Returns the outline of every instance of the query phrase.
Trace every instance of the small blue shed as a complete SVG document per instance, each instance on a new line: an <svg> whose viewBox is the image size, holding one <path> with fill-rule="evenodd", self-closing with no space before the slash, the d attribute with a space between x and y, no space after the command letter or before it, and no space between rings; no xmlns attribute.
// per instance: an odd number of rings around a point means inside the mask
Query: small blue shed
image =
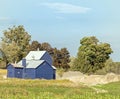
<svg viewBox="0 0 120 99"><path fill-rule="evenodd" d="M43 79L55 79L56 77L56 69L53 65L52 67L52 59L50 55L49 56L48 52L44 51L30 51L26 57L26 58L21 60L21 61L16 64L9 64L7 67L7 77L14 78L25 78L34 79L38 78Z"/></svg>

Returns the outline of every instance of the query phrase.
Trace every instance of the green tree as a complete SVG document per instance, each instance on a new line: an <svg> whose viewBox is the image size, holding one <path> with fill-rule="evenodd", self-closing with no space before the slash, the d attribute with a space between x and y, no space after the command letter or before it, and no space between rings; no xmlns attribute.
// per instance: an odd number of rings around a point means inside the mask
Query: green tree
<svg viewBox="0 0 120 99"><path fill-rule="evenodd" d="M70 57L70 60L69 65L71 70L74 68L74 64L76 57L72 57L74 56Z"/></svg>
<svg viewBox="0 0 120 99"><path fill-rule="evenodd" d="M52 50L52 49L51 45L49 43L45 42L43 43L41 43L41 49L39 50L45 50L49 52L50 54Z"/></svg>
<svg viewBox="0 0 120 99"><path fill-rule="evenodd" d="M8 62L13 62L21 60L24 56L25 57L29 50L29 43L31 39L31 36L25 31L24 27L20 25L21 26L12 26L14 27L7 29L9 30L5 30L3 34L5 35L2 37L1 48L2 50L5 54L7 58Z"/></svg>
<svg viewBox="0 0 120 99"><path fill-rule="evenodd" d="M53 52L52 56L53 60L53 65L58 68L62 67L61 66L61 59L60 61L61 56L60 52L57 48L53 48Z"/></svg>
<svg viewBox="0 0 120 99"><path fill-rule="evenodd" d="M96 74L104 74L111 73L111 72L116 74L120 74L120 62L113 62L113 60L112 59L108 59L105 63L105 67L104 67L101 69L96 71Z"/></svg>
<svg viewBox="0 0 120 99"><path fill-rule="evenodd" d="M68 48L61 48L60 52L61 51L62 60L61 58L62 62L62 68L66 70L70 68L69 64L68 64L70 61L70 55L67 49Z"/></svg>
<svg viewBox="0 0 120 99"><path fill-rule="evenodd" d="M32 41L31 46L30 44L30 49L31 51L35 51L39 49L40 51L41 47L41 44L37 41Z"/></svg>
<svg viewBox="0 0 120 99"><path fill-rule="evenodd" d="M57 67L57 68L61 68L65 70L68 70L70 67L68 63L70 62L70 56L68 51L67 48L62 48L59 50L56 48L54 48L53 51L53 56L52 54L53 60L54 60L53 65Z"/></svg>
<svg viewBox="0 0 120 99"><path fill-rule="evenodd" d="M83 40L82 38L80 42L81 46L79 48L78 52L77 57L74 62L74 66L73 68L74 70L78 70L84 73L93 73L97 70L102 69L105 65L104 63L109 59L109 55L112 53L112 49L110 48L110 44L106 43L100 43L98 39L94 36L90 36L92 37L84 37Z"/></svg>
<svg viewBox="0 0 120 99"><path fill-rule="evenodd" d="M0 49L0 69L6 68L6 64L8 63L7 59L3 51Z"/></svg>

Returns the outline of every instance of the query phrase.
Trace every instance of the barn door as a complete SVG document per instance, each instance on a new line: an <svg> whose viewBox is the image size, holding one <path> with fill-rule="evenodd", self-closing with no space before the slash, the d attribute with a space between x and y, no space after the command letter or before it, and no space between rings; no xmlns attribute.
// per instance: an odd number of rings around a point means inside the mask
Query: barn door
<svg viewBox="0 0 120 99"><path fill-rule="evenodd" d="M23 76L23 69L21 68L15 68L15 77L18 78L22 78Z"/></svg>

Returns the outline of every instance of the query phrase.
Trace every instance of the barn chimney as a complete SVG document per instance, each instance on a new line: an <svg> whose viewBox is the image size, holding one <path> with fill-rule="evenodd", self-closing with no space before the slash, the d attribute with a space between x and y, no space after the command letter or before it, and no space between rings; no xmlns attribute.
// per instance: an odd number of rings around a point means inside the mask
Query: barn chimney
<svg viewBox="0 0 120 99"><path fill-rule="evenodd" d="M26 67L26 59L24 57L22 60L22 66Z"/></svg>

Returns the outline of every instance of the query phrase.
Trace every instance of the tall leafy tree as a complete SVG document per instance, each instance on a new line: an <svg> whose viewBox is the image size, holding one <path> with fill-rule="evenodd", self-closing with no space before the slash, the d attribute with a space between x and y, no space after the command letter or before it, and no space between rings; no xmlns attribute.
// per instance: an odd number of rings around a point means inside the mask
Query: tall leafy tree
<svg viewBox="0 0 120 99"><path fill-rule="evenodd" d="M54 47L52 56L53 60L53 65L57 67L57 68L61 68L61 64L62 66L61 62L62 63L60 59L61 58L61 54L59 50L56 48L55 49Z"/></svg>
<svg viewBox="0 0 120 99"><path fill-rule="evenodd" d="M68 51L67 48L62 48L59 50L56 48L54 48L53 51L53 55L52 56L54 61L53 64L54 62L53 66L54 65L58 68L62 68L66 70L70 68L69 64L68 64L70 61L70 56Z"/></svg>
<svg viewBox="0 0 120 99"><path fill-rule="evenodd" d="M32 41L31 46L30 44L30 49L31 51L35 51L39 49L40 51L41 47L41 44L37 41Z"/></svg>
<svg viewBox="0 0 120 99"><path fill-rule="evenodd" d="M110 49L110 44L106 43L100 43L98 39L94 36L90 36L92 37L84 37L83 40L82 38L80 42L81 46L79 48L78 52L77 57L74 62L74 67L72 67L76 70L78 70L84 73L94 73L96 70L101 69L105 66L104 63L107 62L105 61L109 59L109 55L113 52L111 48Z"/></svg>
<svg viewBox="0 0 120 99"><path fill-rule="evenodd" d="M53 54L53 49L50 44L46 42L40 43L37 41L32 41L32 43L30 45L30 50L32 51L41 50L45 50L49 52L49 54L53 55L51 54Z"/></svg>
<svg viewBox="0 0 120 99"><path fill-rule="evenodd" d="M2 38L1 48L3 52L4 52L6 56L8 61L11 62L19 61L20 60L24 57L25 57L29 50L29 43L31 39L31 36L27 33L29 32L26 32L23 26L19 25L20 26L12 26L14 27L7 29L9 30L6 30L3 32L4 36Z"/></svg>
<svg viewBox="0 0 120 99"><path fill-rule="evenodd" d="M0 69L3 68L1 69L6 68L6 63L7 65L8 61L5 54L4 53L0 48Z"/></svg>
<svg viewBox="0 0 120 99"><path fill-rule="evenodd" d="M46 42L42 43L41 44L41 50L45 50L49 52L50 54L52 49L52 48L50 44Z"/></svg>
<svg viewBox="0 0 120 99"><path fill-rule="evenodd" d="M67 49L68 48L61 48L60 52L61 50L62 62L62 68L66 69L66 70L71 67L69 65L68 63L70 62L70 54Z"/></svg>

